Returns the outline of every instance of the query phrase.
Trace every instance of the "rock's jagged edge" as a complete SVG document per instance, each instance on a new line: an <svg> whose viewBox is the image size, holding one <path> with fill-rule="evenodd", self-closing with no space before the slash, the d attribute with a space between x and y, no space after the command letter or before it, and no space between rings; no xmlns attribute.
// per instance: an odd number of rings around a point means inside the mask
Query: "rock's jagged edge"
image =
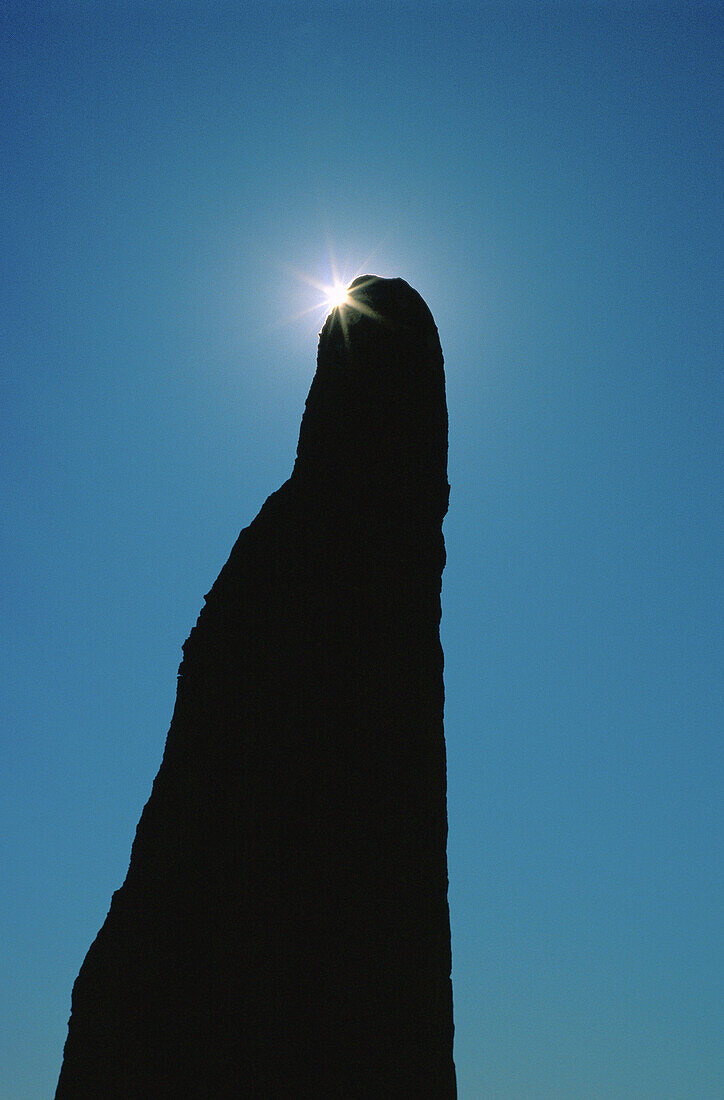
<svg viewBox="0 0 724 1100"><path fill-rule="evenodd" d="M445 556L441 525L447 506L447 422L442 354L434 322L423 300L403 281L364 276L352 285L353 304L328 318L320 338L317 371L308 396L293 474L241 533L184 647L175 707L162 764L138 826L127 877L77 977L57 1099L184 1097L343 1098L455 1097L446 848L447 834L440 593Z"/></svg>

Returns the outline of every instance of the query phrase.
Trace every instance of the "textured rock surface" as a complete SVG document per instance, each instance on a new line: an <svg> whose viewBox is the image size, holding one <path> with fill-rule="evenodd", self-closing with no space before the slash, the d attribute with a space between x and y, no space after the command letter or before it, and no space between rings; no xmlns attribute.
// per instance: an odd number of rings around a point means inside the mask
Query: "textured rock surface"
<svg viewBox="0 0 724 1100"><path fill-rule="evenodd" d="M240 535L184 648L177 699L162 764L139 823L128 874L75 982L69 1031L57 1094L59 1098L257 1097L298 1098L454 1097L455 1091L446 858L446 800L440 598L444 551L441 525L447 506L447 423L442 356L434 322L424 302L404 281L364 277L354 283L357 304L329 316L320 339L317 371L308 396L293 474Z"/></svg>

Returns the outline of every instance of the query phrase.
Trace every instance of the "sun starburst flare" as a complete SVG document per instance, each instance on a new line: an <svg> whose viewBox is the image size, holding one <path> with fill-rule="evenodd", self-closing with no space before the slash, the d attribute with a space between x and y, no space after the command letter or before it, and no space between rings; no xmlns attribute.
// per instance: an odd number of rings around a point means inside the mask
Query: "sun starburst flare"
<svg viewBox="0 0 724 1100"><path fill-rule="evenodd" d="M348 290L346 286L338 282L333 285L329 290L327 297L327 304L331 310L340 308L348 304L349 300Z"/></svg>
<svg viewBox="0 0 724 1100"><path fill-rule="evenodd" d="M349 328L363 315L380 322L381 318L372 308L365 295L365 287L375 279L366 280L358 278L371 259L371 255L351 278L340 276L334 258L330 256L332 283L325 283L290 267L287 269L299 279L318 290L323 296L322 300L315 303L296 316L300 317L315 312L322 316L329 316L331 326L339 324L344 338L345 344L349 344Z"/></svg>

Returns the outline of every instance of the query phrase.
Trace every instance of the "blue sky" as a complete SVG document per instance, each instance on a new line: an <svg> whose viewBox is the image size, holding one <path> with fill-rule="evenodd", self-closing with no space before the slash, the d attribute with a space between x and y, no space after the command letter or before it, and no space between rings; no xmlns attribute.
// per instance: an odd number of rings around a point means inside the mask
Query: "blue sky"
<svg viewBox="0 0 724 1100"><path fill-rule="evenodd" d="M722 1096L721 1002L721 449L721 9L712 4L538 3L10 3L2 13L1 223L4 285L0 308L3 584L0 895L3 1078L11 1100L52 1095L62 1055L72 982L126 872L134 830L162 756L183 642L237 534L290 471L324 311L306 312L320 297L301 277L330 281L331 256L350 278L360 268L407 279L425 296L439 327L447 371L452 489L443 595L456 1047L461 1100L692 1100Z"/></svg>

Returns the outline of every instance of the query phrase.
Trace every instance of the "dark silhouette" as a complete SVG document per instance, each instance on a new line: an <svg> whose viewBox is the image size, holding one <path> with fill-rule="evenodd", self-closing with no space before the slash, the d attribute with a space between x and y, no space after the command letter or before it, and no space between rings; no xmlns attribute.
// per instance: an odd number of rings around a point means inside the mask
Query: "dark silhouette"
<svg viewBox="0 0 724 1100"><path fill-rule="evenodd" d="M330 315L320 336L317 371L307 399L294 471L239 537L184 647L176 705L161 767L139 823L127 875L76 980L57 1098L292 1098L296 1100L455 1097L446 858L446 779L443 728L443 658L439 638L441 576L445 558L441 524L447 508L447 422L442 354L434 321L421 297L403 281L366 276L352 283L350 304Z"/></svg>

